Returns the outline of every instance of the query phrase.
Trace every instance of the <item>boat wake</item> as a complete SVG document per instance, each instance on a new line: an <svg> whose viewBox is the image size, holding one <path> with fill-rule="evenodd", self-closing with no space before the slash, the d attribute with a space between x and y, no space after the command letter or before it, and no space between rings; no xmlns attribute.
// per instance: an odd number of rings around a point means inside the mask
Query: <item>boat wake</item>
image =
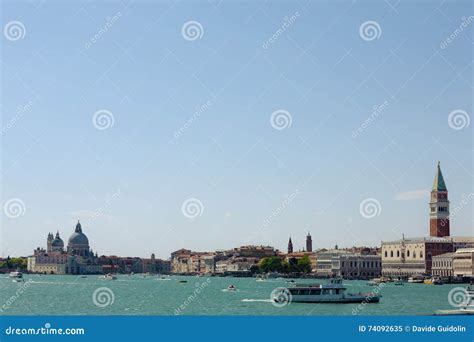
<svg viewBox="0 0 474 342"><path fill-rule="evenodd" d="M270 299L242 299L242 302L261 302L270 303L273 301Z"/></svg>

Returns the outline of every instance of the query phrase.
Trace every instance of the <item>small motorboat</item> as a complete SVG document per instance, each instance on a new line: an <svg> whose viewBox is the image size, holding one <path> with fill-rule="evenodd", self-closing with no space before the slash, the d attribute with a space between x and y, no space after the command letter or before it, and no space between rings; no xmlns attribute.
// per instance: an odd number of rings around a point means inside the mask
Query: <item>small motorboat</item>
<svg viewBox="0 0 474 342"><path fill-rule="evenodd" d="M103 276L100 277L100 279L107 280L117 280L117 277L115 275L108 273L110 274L107 274Z"/></svg>
<svg viewBox="0 0 474 342"><path fill-rule="evenodd" d="M87 278L87 276L86 275L82 275L81 278Z"/></svg>
<svg viewBox="0 0 474 342"><path fill-rule="evenodd" d="M431 280L432 284L435 285L443 285L443 282L441 278L439 277L433 277Z"/></svg>
<svg viewBox="0 0 474 342"><path fill-rule="evenodd" d="M236 289L235 285L232 284L228 286L226 290L229 291L237 291L237 287Z"/></svg>
<svg viewBox="0 0 474 342"><path fill-rule="evenodd" d="M179 283L187 283L187 280L180 280Z"/></svg>
<svg viewBox="0 0 474 342"><path fill-rule="evenodd" d="M19 270L15 270L17 271L10 272L9 275L10 278L14 278L19 279L23 277L22 271L21 273Z"/></svg>

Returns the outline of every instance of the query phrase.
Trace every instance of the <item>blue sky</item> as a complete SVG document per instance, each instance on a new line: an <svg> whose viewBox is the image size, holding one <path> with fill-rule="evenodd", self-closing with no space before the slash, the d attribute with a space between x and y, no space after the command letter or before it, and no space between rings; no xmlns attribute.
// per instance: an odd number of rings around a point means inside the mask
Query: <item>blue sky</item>
<svg viewBox="0 0 474 342"><path fill-rule="evenodd" d="M36 246L44 246L48 232L58 230L66 241L79 217L93 249L103 254L168 257L170 252L183 247L195 250L218 250L246 244L268 244L284 250L290 234L296 249L303 248L306 232L313 233L313 247L379 245L381 240L428 235L428 196L438 160L440 160L453 209L458 207L451 224L452 235L473 235L472 126L466 123L472 115L472 6L468 1L336 2L222 2L74 1L66 4L54 1L3 2L1 18L3 31L1 47L2 89L2 255L28 255ZM198 217L183 216L182 205L189 198L199 199ZM97 129L93 122L94 112L107 110L114 123ZM271 123L272 112L284 110L291 123L276 130ZM361 216L360 205L366 198L376 199L376 217ZM21 199L21 215L5 215L8 200ZM190 21L197 21L198 37L183 35L182 27ZM19 40L4 28L13 21L21 22ZM359 29L367 22L374 22L375 37ZM462 123L447 120L452 112Z"/></svg>

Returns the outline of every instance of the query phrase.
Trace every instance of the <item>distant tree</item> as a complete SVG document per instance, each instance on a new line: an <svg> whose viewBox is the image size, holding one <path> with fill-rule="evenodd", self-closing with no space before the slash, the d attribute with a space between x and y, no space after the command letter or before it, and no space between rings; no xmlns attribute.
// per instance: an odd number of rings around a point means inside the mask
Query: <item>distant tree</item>
<svg viewBox="0 0 474 342"><path fill-rule="evenodd" d="M297 262L297 267L299 271L299 272L306 273L310 273L312 269L311 264L311 260L310 262L309 256L305 255L304 257L300 258Z"/></svg>
<svg viewBox="0 0 474 342"><path fill-rule="evenodd" d="M259 268L261 272L265 273L270 272L281 272L283 268L282 264L282 260L280 257L274 256L270 256L272 257L266 257L261 260L259 264Z"/></svg>

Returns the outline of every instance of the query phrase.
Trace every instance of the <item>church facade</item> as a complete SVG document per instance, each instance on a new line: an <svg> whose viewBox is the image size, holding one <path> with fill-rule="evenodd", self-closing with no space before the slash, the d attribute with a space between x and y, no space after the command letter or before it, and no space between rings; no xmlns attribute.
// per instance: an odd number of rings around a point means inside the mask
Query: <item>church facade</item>
<svg viewBox="0 0 474 342"><path fill-rule="evenodd" d="M46 249L38 247L34 251L33 255L28 257L27 270L32 273L55 274L97 274L102 273L102 267L98 262L98 256L90 249L88 237L83 233L81 224L78 222L74 231L70 237L66 249L58 231L54 237L52 233L49 233L47 238Z"/></svg>

